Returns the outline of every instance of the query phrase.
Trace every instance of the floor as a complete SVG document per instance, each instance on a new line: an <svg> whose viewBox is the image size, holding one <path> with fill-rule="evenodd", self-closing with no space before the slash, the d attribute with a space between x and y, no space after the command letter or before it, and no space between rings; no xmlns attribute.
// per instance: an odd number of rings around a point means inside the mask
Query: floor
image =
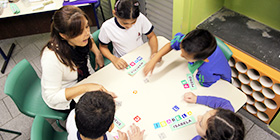
<svg viewBox="0 0 280 140"><path fill-rule="evenodd" d="M4 89L5 81L9 73L14 66L23 59L27 59L32 65L39 76L41 76L40 55L40 51L49 39L49 33L45 33L43 34L33 35L2 40L0 40L0 45L6 54L7 53L12 43L16 43L16 47L13 53L10 61L4 74L0 74L0 128L8 129L21 132L23 134L18 137L14 134L9 134L4 132L0 132L0 140L7 140L11 139L22 140L26 140L30 139L30 132L33 120L33 118L28 117L24 115L19 111L14 103L11 98L4 94ZM246 131L246 135L245 140L275 140L280 139L280 137L268 129L266 125L243 109L238 110L238 114L242 116L245 126ZM5 62L1 56L0 61L0 66ZM93 32L97 29L93 28L90 30Z"/></svg>

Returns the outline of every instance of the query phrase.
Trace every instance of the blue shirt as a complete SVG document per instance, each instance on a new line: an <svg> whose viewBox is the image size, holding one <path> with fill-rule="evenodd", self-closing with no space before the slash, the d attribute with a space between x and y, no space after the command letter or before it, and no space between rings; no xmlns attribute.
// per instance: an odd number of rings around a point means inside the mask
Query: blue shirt
<svg viewBox="0 0 280 140"><path fill-rule="evenodd" d="M231 101L225 100L227 99L211 96L197 96L197 101L196 103L205 105L212 108L216 109L217 108L221 108L230 110L234 112L234 109L230 102ZM200 135L198 135L196 136L191 140L201 140L201 136Z"/></svg>
<svg viewBox="0 0 280 140"><path fill-rule="evenodd" d="M225 81L231 82L231 69L226 58L221 49L217 46L215 50L208 58L209 62L205 62L200 65L200 67L198 67L198 71L196 75L197 80L199 81L200 85L205 87L209 87L213 84L220 79L227 80ZM185 35L181 33L177 33L171 41L171 48L176 50L180 50L180 44L183 39ZM191 65L194 63L188 63Z"/></svg>

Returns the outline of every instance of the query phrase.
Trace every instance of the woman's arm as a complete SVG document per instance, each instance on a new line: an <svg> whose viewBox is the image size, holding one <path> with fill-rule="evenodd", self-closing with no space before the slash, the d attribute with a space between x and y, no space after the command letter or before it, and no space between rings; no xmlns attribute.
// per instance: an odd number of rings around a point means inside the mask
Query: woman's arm
<svg viewBox="0 0 280 140"><path fill-rule="evenodd" d="M92 43L91 51L95 54L95 59L96 63L95 64L95 68L93 69L97 70L98 66L101 68L104 66L104 61L102 53L100 51L96 45L93 39L91 39Z"/></svg>

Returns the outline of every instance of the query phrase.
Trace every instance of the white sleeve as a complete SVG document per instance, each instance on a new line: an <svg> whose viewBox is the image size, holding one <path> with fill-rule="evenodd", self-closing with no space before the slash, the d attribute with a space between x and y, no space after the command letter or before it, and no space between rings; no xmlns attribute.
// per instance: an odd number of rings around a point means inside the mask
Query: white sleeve
<svg viewBox="0 0 280 140"><path fill-rule="evenodd" d="M98 38L101 44L108 44L112 41L109 39L109 37L107 33L107 28L109 28L106 23L103 23L102 27L100 28L100 32Z"/></svg>
<svg viewBox="0 0 280 140"><path fill-rule="evenodd" d="M138 20L141 20L142 28L142 32L144 35L148 35L153 29L153 27L152 23L148 20L146 16L144 16L141 12L139 16L140 19Z"/></svg>
<svg viewBox="0 0 280 140"><path fill-rule="evenodd" d="M75 121L75 109L73 109L69 114L67 118L66 124L66 128L68 135L67 140L77 140L77 129Z"/></svg>
<svg viewBox="0 0 280 140"><path fill-rule="evenodd" d="M42 95L44 100L49 107L56 109L69 109L69 105L71 101L67 101L65 94L65 88L62 88L62 83L63 71L64 73L62 66L63 65L58 59L54 53L55 52L49 51L44 51L44 52L41 59L42 73L42 77L41 81L42 87Z"/></svg>

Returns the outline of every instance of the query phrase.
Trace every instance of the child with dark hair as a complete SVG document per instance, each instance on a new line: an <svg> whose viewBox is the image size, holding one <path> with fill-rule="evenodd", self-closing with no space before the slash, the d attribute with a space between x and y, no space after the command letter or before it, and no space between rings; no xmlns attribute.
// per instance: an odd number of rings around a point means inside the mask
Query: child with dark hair
<svg viewBox="0 0 280 140"><path fill-rule="evenodd" d="M80 99L76 105L75 109L71 111L67 119L66 127L68 134L68 140L114 140L113 136L108 132L111 132L114 127L114 123L113 123L115 112L115 103L112 96L105 92L101 91L94 91L92 92L88 92L83 95ZM143 140L144 130L140 132L140 128L134 124L130 126L132 132L128 131L128 134L131 140ZM125 132L118 131L119 137L120 140L127 140L127 136Z"/></svg>
<svg viewBox="0 0 280 140"><path fill-rule="evenodd" d="M194 73L195 70L198 69L196 76L197 79L202 86L208 87L210 86L220 79L227 80L225 81L231 82L231 70L226 58L221 49L217 45L215 38L209 31L202 29L196 29L185 35L181 33L177 33L171 41L171 42L167 44L161 49L159 51L146 65L144 69L144 73L146 76L149 72L153 73L152 72L156 64L161 58L163 56L172 50L172 49L177 50L181 50L181 57L185 58L189 62L188 66L191 73Z"/></svg>
<svg viewBox="0 0 280 140"><path fill-rule="evenodd" d="M146 35L148 39L151 50L151 57L157 53L158 47L158 43L157 38L153 30L154 27L151 23L139 10L140 4L137 0L117 0L113 12L114 17L108 20L103 23L99 34L100 50L104 56L108 58L114 65L118 69L123 69L128 66L127 62L120 58L122 56L140 46L144 43L141 35ZM113 55L108 48L108 45L111 41L113 45Z"/></svg>
<svg viewBox="0 0 280 140"><path fill-rule="evenodd" d="M241 117L234 113L234 109L229 101L225 99L211 96L197 96L191 92L189 92L184 94L184 100L189 103L196 103L206 105L215 109L207 112L203 115L197 117L196 129L199 135L193 138L192 140L243 140L244 138L244 131L245 129Z"/></svg>

